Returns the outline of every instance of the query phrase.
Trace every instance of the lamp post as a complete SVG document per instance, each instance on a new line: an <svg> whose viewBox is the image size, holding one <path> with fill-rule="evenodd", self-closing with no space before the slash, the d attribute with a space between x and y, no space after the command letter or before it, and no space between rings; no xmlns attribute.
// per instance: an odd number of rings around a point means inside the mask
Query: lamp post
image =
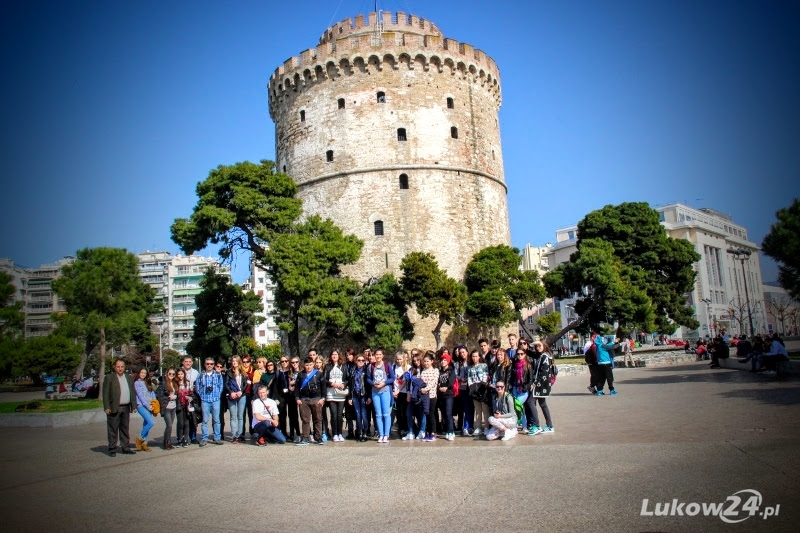
<svg viewBox="0 0 800 533"><path fill-rule="evenodd" d="M744 261L749 258L752 252L749 250L742 248L728 248L727 252L735 256L740 260L742 266L742 270L748 316L750 332L750 337L754 338L754 330L751 310L750 305L749 296L746 279L746 274L744 265Z"/></svg>
<svg viewBox="0 0 800 533"><path fill-rule="evenodd" d="M708 324L708 328L713 338L714 334L710 305L712 301L710 298L703 298L700 300L706 304Z"/></svg>

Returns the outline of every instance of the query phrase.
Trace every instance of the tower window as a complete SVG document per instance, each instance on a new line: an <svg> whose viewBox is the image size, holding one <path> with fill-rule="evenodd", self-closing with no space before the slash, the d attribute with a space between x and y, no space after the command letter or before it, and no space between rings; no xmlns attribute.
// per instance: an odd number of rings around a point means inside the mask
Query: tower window
<svg viewBox="0 0 800 533"><path fill-rule="evenodd" d="M452 97L448 97L446 100L448 109L454 109L454 100Z"/></svg>
<svg viewBox="0 0 800 533"><path fill-rule="evenodd" d="M407 175L402 173L399 177L399 188L402 190L409 189L409 180Z"/></svg>
<svg viewBox="0 0 800 533"><path fill-rule="evenodd" d="M379 220L378 220L374 222L374 234L377 236L383 236L384 234L383 221Z"/></svg>
<svg viewBox="0 0 800 533"><path fill-rule="evenodd" d="M326 153L326 161L329 162L333 162L334 158L333 157L333 152L332 150L328 150Z"/></svg>
<svg viewBox="0 0 800 533"><path fill-rule="evenodd" d="M458 128L456 127L451 127L450 134L451 132L451 138L456 139L458 139Z"/></svg>
<svg viewBox="0 0 800 533"><path fill-rule="evenodd" d="M286 165L283 165L282 169L283 173L286 173Z"/></svg>
<svg viewBox="0 0 800 533"><path fill-rule="evenodd" d="M302 110L300 112L300 121L303 122L305 121L305 112L306 111Z"/></svg>
<svg viewBox="0 0 800 533"><path fill-rule="evenodd" d="M386 97L385 93L381 91L377 93L377 102L380 103L385 103L386 101Z"/></svg>
<svg viewBox="0 0 800 533"><path fill-rule="evenodd" d="M344 109L345 107L345 99L343 98L339 98L337 102L338 102L338 109Z"/></svg>
<svg viewBox="0 0 800 533"><path fill-rule="evenodd" d="M406 133L406 129L404 128L398 128L397 131L397 140L400 141L405 141L407 140Z"/></svg>

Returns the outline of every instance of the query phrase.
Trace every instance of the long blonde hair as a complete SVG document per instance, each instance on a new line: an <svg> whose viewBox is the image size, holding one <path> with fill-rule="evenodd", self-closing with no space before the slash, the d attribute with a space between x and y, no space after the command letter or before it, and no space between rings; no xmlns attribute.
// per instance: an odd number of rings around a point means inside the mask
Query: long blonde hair
<svg viewBox="0 0 800 533"><path fill-rule="evenodd" d="M242 375L242 361L241 357L237 355L231 358L231 362L236 361L238 365L235 365L231 364L231 370L233 370L234 376L238 377L238 376Z"/></svg>

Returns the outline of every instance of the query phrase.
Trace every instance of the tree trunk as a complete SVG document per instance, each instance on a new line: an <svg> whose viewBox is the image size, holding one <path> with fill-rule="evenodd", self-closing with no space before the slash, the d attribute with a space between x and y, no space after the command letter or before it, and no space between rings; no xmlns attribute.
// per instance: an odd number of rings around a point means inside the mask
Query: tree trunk
<svg viewBox="0 0 800 533"><path fill-rule="evenodd" d="M519 325L525 333L525 334L529 339L533 339L533 336L526 326L524 320L520 319L519 318L518 323Z"/></svg>
<svg viewBox="0 0 800 533"><path fill-rule="evenodd" d="M437 352L441 347L442 345L441 334L441 329L445 322L445 317L440 316L438 322L436 326L432 331L436 342L436 348Z"/></svg>
<svg viewBox="0 0 800 533"><path fill-rule="evenodd" d="M545 342L550 346L551 346L568 332L569 330L574 329L580 325L584 320L583 316L588 316L588 312L592 309L589 307L583 315L579 316L573 321L563 328L558 332L554 334L547 335Z"/></svg>
<svg viewBox="0 0 800 533"><path fill-rule="evenodd" d="M293 329L288 334L289 351L292 357L300 357L299 350L300 343L299 340L299 318L296 314L292 317Z"/></svg>
<svg viewBox="0 0 800 533"><path fill-rule="evenodd" d="M105 331L104 327L101 327L99 333L100 337L100 341L99 345L100 349L100 358L98 376L99 390L102 391L103 383L105 376L105 367L106 345L106 338Z"/></svg>

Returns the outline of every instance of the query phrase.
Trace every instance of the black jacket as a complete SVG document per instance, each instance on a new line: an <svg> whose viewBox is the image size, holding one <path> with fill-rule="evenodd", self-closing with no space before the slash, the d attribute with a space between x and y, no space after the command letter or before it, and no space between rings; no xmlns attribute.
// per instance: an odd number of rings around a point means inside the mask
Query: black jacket
<svg viewBox="0 0 800 533"><path fill-rule="evenodd" d="M362 392L361 396L364 397L371 398L372 387L368 382L366 378L367 371L367 367L365 364L359 378L359 384ZM355 393L356 387L355 388L356 383L357 367L355 371L349 372L347 381L349 392L347 400L351 400Z"/></svg>
<svg viewBox="0 0 800 533"><path fill-rule="evenodd" d="M452 365L448 365L447 371L442 371L440 367L439 382L437 385L437 397L454 397L454 385L457 378L455 369ZM438 389L442 387L447 387L445 393Z"/></svg>
<svg viewBox="0 0 800 533"><path fill-rule="evenodd" d="M307 382L305 387L301 387L307 375L305 371L301 371L298 376L295 387L295 400L307 400L324 399L327 391L327 385L324 378L324 372L317 371L315 375Z"/></svg>

